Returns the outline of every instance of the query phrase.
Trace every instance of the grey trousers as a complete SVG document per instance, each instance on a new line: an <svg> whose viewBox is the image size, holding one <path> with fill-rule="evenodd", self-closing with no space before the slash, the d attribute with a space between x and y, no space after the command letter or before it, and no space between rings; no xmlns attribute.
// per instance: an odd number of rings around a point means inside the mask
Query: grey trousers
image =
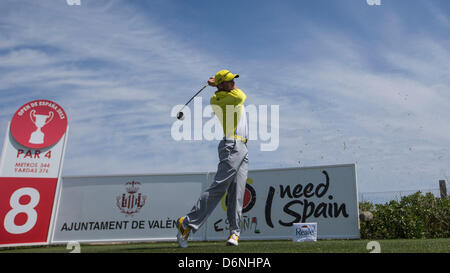
<svg viewBox="0 0 450 273"><path fill-rule="evenodd" d="M195 231L201 227L220 201L224 195L228 190L227 201L227 218L230 225L230 234L240 235L240 224L242 216L242 211L243 201L248 173L248 154L247 145L240 140L230 139L222 139L218 146L219 160L220 160L214 182L203 192L195 205L192 209L186 216L183 221L183 225L191 227Z"/></svg>

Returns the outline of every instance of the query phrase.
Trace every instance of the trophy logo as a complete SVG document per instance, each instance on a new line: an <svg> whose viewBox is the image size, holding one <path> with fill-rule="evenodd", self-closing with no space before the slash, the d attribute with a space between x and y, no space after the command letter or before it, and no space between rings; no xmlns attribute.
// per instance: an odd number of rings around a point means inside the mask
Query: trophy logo
<svg viewBox="0 0 450 273"><path fill-rule="evenodd" d="M41 128L48 124L53 118L54 114L51 110L48 116L46 115L38 115L36 114L36 110L31 110L30 113L30 118L37 128L37 130L31 133L30 140L29 138L29 143L34 144L43 144L44 142L44 134L41 130Z"/></svg>
<svg viewBox="0 0 450 273"><path fill-rule="evenodd" d="M68 126L68 122L66 114L62 108L54 102L47 100L35 100L25 104L18 109L11 120L10 129L11 135L19 144L28 148L39 149L49 147L57 143L65 134Z"/></svg>

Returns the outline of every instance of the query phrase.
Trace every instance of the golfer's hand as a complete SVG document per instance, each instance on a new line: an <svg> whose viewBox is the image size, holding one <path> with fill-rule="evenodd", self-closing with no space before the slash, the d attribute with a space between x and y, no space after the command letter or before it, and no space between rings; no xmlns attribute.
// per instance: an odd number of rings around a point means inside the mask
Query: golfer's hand
<svg viewBox="0 0 450 273"><path fill-rule="evenodd" d="M208 81L208 85L213 86L215 87L216 85L213 77L210 77Z"/></svg>

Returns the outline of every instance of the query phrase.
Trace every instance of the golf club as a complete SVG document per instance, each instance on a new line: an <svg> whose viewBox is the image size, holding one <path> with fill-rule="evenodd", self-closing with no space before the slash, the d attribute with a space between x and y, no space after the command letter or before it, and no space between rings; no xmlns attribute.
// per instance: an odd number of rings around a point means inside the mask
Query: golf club
<svg viewBox="0 0 450 273"><path fill-rule="evenodd" d="M208 84L207 84L204 86L186 103L185 104L177 114L177 119L182 120L184 119L184 115L182 111L186 105L187 106L200 92L208 86Z"/></svg>

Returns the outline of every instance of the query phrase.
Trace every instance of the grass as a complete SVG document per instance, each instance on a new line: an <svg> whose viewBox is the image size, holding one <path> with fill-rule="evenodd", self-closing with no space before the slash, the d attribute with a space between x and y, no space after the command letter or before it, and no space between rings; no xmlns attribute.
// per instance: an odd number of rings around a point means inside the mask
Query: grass
<svg viewBox="0 0 450 273"><path fill-rule="evenodd" d="M320 240L316 242L308 242L296 243L287 240L283 241L240 241L238 247L234 247L226 246L224 241L196 242L190 242L188 248L184 249L179 248L176 242L160 242L94 245L95 244L81 244L81 253L369 253L366 247L370 240ZM381 249L381 253L450 253L450 238L442 239L408 239L386 240L378 240ZM67 250L65 245L57 245L55 246L45 246L19 247L0 249L0 253L68 253L72 250Z"/></svg>

